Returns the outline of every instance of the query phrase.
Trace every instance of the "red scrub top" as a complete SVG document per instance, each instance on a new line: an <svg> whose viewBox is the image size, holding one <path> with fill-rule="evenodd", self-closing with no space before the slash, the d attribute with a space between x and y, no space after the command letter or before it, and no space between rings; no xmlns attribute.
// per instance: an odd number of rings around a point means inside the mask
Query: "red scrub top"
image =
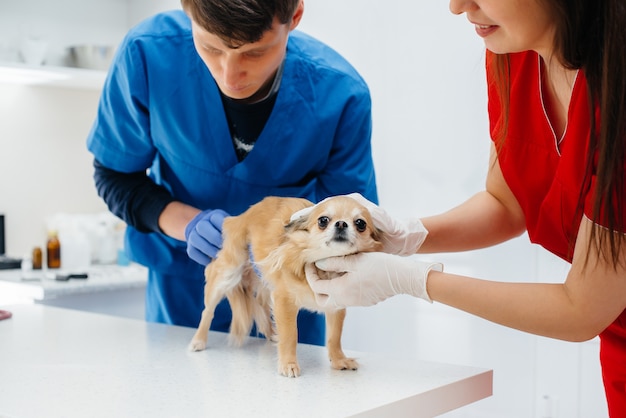
<svg viewBox="0 0 626 418"><path fill-rule="evenodd" d="M568 115L568 125L563 138L557 138L547 117L542 101L540 56L533 52L525 52L510 55L510 103L507 136L499 157L499 162L504 178L517 199L525 215L526 226L530 240L571 263L574 244L583 213L592 220L594 180L580 207L579 200L585 170L590 126L586 79L582 71L578 73L574 85ZM601 335L601 361L610 417L626 417L626 309ZM494 139L501 111L497 92L488 67L489 111L491 133ZM492 58L488 55L487 67Z"/></svg>

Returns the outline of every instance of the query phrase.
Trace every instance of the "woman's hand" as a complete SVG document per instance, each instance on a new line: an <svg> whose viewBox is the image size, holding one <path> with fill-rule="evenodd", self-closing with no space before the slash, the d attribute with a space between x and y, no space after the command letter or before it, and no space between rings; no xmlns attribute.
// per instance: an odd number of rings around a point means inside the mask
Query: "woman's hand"
<svg viewBox="0 0 626 418"><path fill-rule="evenodd" d="M359 253L342 257L333 257L320 260L313 264L306 264L305 269L307 280L315 295L317 303L323 307L344 308L348 306L371 306L398 294L407 294L432 302L427 292L426 283L430 270L443 271L442 263L424 262L417 260L416 256L404 257L383 253ZM330 279L322 278L330 275ZM319 269L327 273L322 274Z"/></svg>
<svg viewBox="0 0 626 418"><path fill-rule="evenodd" d="M371 202L358 193L353 193L346 196L355 200L366 208L367 208L374 222L374 226L384 232L382 240L383 246L383 251L390 254L407 255L415 254L427 236L428 232L420 220L417 218L410 219L403 222L393 218L383 209L379 206ZM310 206L295 213L291 217L292 221L312 211L314 206Z"/></svg>

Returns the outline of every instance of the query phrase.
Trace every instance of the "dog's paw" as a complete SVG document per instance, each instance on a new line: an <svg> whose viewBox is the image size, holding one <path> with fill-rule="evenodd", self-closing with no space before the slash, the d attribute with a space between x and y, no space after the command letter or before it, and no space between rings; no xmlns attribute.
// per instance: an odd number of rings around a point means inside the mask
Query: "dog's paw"
<svg viewBox="0 0 626 418"><path fill-rule="evenodd" d="M300 368L297 362L290 362L283 364L279 364L279 373L284 376L289 377L299 377L300 375Z"/></svg>
<svg viewBox="0 0 626 418"><path fill-rule="evenodd" d="M197 351L201 351L205 349L206 347L206 342L201 340L193 339L190 343L188 347L190 352L191 351L195 352Z"/></svg>
<svg viewBox="0 0 626 418"><path fill-rule="evenodd" d="M341 358L337 359L331 359L331 366L333 369L340 370L357 370L359 366L358 362L355 359L351 358Z"/></svg>

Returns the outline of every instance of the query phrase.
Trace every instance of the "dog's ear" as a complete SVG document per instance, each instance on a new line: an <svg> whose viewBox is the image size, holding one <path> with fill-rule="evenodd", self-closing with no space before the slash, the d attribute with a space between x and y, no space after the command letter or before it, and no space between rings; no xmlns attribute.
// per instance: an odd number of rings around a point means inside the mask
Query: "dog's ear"
<svg viewBox="0 0 626 418"><path fill-rule="evenodd" d="M382 244L383 235L384 237L385 232L380 229L376 227L373 227L372 230L371 235L372 239L378 242L381 242Z"/></svg>
<svg viewBox="0 0 626 418"><path fill-rule="evenodd" d="M309 214L305 214L293 220L286 224L284 228L286 233L290 233L296 231L304 231L309 230L307 226L309 219Z"/></svg>

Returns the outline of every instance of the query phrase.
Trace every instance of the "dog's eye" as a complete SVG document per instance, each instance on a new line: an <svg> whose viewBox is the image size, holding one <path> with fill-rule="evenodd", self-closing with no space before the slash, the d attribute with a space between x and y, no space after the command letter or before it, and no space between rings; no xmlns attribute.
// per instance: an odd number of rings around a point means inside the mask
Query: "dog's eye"
<svg viewBox="0 0 626 418"><path fill-rule="evenodd" d="M366 230L367 224L365 220L361 219L358 219L354 221L357 231L362 232L363 232Z"/></svg>
<svg viewBox="0 0 626 418"><path fill-rule="evenodd" d="M330 222L330 218L326 216L321 216L323 217L318 218L318 225L320 229L326 229L326 228Z"/></svg>

